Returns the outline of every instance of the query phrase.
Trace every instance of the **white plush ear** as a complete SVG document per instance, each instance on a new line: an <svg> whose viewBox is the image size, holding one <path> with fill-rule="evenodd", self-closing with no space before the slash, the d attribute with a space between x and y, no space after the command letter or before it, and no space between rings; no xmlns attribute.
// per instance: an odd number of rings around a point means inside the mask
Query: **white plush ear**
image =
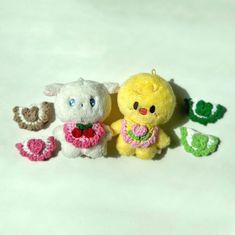
<svg viewBox="0 0 235 235"><path fill-rule="evenodd" d="M59 83L56 83L49 85L45 87L44 92L45 95L48 96L57 96L57 95L60 91L60 90L64 85Z"/></svg>
<svg viewBox="0 0 235 235"><path fill-rule="evenodd" d="M83 81L85 80L81 77L80 77L76 80L80 82Z"/></svg>
<svg viewBox="0 0 235 235"><path fill-rule="evenodd" d="M113 94L117 93L120 87L118 83L104 83L103 85L105 86L109 93L109 94Z"/></svg>

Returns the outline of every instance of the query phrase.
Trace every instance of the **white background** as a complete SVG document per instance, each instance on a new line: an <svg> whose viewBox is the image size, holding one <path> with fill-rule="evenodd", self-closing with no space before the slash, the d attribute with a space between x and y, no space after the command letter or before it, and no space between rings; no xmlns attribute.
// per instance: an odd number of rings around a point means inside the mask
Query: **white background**
<svg viewBox="0 0 235 235"><path fill-rule="evenodd" d="M205 235L235 235L235 190L234 186L235 178L234 124L235 48L235 0L136 1L128 0L111 1L105 0L86 1L74 0L0 0L0 188L0 235L75 234L84 235L91 234L128 234ZM196 158L184 152L182 147L171 148L162 159L154 161L144 161L134 158L118 158L112 157L94 160L80 158L73 160L66 159L61 154L47 162L31 162L19 155L14 147L15 143L31 136L49 135L56 124L55 122L46 130L36 133L20 130L12 120L13 116L12 109L15 105L28 105L46 100L54 102L43 95L43 89L45 85L55 82L67 82L75 80L81 76L87 79L102 81L117 81L121 83L131 75L140 72L150 72L152 68L156 68L158 73L168 80L172 79L183 89L179 94L183 97L186 92L191 96L202 98L226 106L228 111L223 119L206 127L196 123L181 121L179 117L172 121L174 127L185 125L206 133L218 136L222 141L218 152L207 158Z"/></svg>

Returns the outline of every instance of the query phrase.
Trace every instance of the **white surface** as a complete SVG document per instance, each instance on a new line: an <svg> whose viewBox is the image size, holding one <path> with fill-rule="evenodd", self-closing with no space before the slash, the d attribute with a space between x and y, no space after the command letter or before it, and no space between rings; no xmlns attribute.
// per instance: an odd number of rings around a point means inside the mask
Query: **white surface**
<svg viewBox="0 0 235 235"><path fill-rule="evenodd" d="M170 234L230 235L235 234L234 200L235 196L234 182L235 178L234 123L235 49L234 43L235 5L234 0L164 1L110 1L48 0L35 1L0 0L0 118L1 122L0 147L0 235L69 234L118 234ZM158 161L143 161L133 158L82 159L70 160L60 156L47 162L33 163L20 157L14 147L14 143L31 135L35 136L50 133L55 123L47 130L34 134L19 129L12 119L12 107L16 105L27 105L48 99L42 95L43 87L51 82L69 82L81 76L87 79L122 82L133 73L150 71L153 67L157 68L158 73L168 79L172 78L193 97L201 97L224 105L229 109L224 118L217 123L206 127L189 122L185 125L206 133L220 136L222 143L218 152L210 157L199 159L185 153L182 147L170 149L164 158Z"/></svg>

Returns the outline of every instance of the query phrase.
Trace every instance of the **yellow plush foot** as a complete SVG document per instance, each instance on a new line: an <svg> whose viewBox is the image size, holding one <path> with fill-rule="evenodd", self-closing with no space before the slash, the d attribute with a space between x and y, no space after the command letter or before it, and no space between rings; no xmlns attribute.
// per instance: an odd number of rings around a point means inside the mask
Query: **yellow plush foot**
<svg viewBox="0 0 235 235"><path fill-rule="evenodd" d="M149 148L137 148L136 151L136 157L140 158L144 160L148 160L154 158L154 157L157 152L156 146L152 145L152 146L147 147Z"/></svg>
<svg viewBox="0 0 235 235"><path fill-rule="evenodd" d="M117 144L116 146L119 153L121 155L127 156L134 155L135 151L135 150L131 145L126 143L123 139L121 135L120 135L117 140Z"/></svg>

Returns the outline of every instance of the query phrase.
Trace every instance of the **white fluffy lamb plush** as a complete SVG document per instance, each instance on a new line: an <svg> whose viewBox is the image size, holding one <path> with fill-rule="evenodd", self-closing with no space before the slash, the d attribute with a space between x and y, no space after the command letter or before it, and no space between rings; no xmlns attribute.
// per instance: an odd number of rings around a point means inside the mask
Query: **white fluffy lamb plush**
<svg viewBox="0 0 235 235"><path fill-rule="evenodd" d="M96 158L104 156L107 154L107 141L112 138L112 134L110 128L102 123L109 115L111 111L111 98L110 94L117 92L118 84L114 83L105 83L103 84L98 82L81 79L80 77L77 81L65 84L52 84L46 87L44 93L48 96L56 96L55 105L56 118L59 118L63 123L63 125L56 127L53 134L60 142L62 151L65 156L69 158L75 158L81 156L86 156L92 158Z"/></svg>

